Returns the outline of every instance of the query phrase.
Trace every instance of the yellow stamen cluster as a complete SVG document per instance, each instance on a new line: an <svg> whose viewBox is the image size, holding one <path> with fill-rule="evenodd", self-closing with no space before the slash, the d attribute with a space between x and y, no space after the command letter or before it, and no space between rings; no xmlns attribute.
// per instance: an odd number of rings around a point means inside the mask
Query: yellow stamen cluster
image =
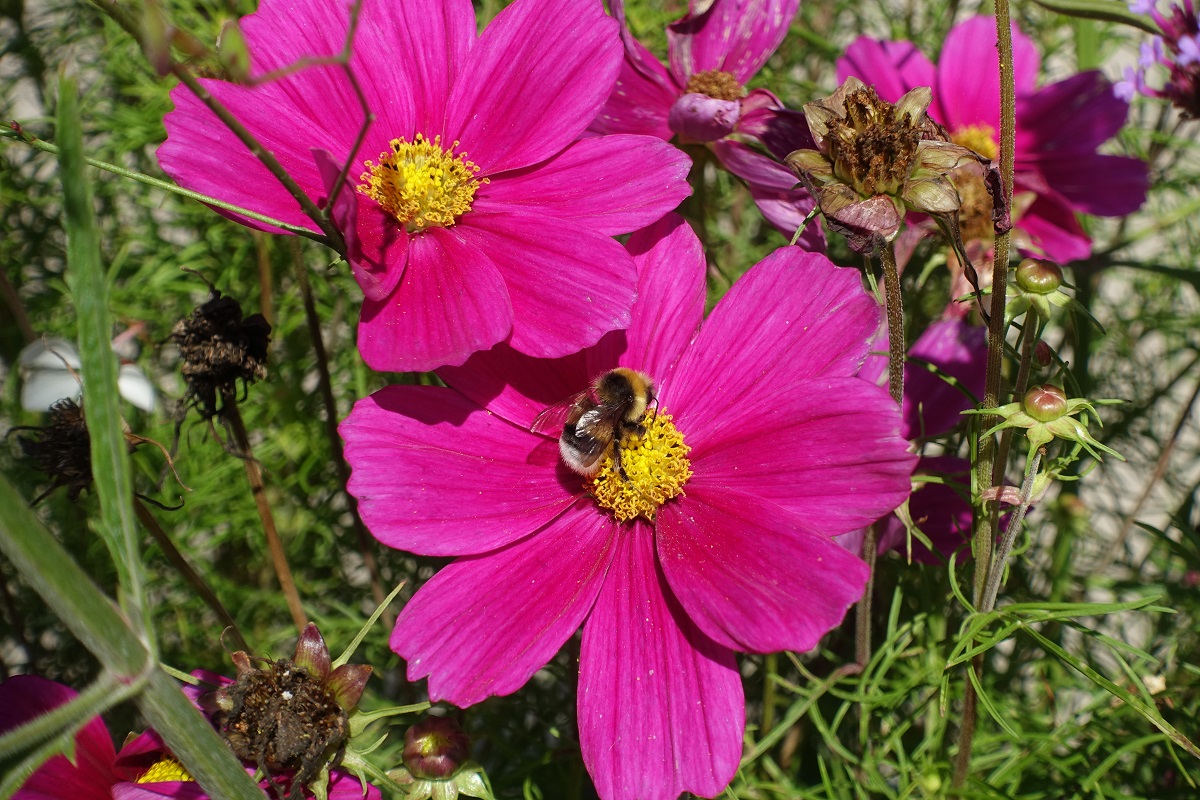
<svg viewBox="0 0 1200 800"><path fill-rule="evenodd" d="M621 475L611 457L607 457L600 471L590 482L589 490L601 507L611 511L619 523L641 517L653 523L656 509L668 500L683 494L683 487L693 473L687 456L690 450L673 424L670 414L649 414L644 421L645 433L638 437L628 437L621 443L620 458L628 481Z"/></svg>
<svg viewBox="0 0 1200 800"><path fill-rule="evenodd" d="M991 160L995 160L998 152L998 147L996 139L996 131L989 125L970 125L956 130L951 136L952 141L956 144L966 147Z"/></svg>
<svg viewBox="0 0 1200 800"><path fill-rule="evenodd" d="M441 146L440 136L430 140L418 133L412 142L394 138L389 144L391 150L382 152L377 163L367 160L357 189L375 200L412 234L430 227L450 227L470 209L476 192L481 183L475 176L480 167L467 159L465 153L453 154L457 141L447 150Z"/></svg>
<svg viewBox="0 0 1200 800"><path fill-rule="evenodd" d="M685 89L686 93L698 93L722 100L738 100L747 95L746 89L738 81L736 76L729 72L717 70L706 70L694 74L689 78Z"/></svg>
<svg viewBox="0 0 1200 800"><path fill-rule="evenodd" d="M140 784L177 781L178 782L194 782L193 778L182 764L171 756L164 756L135 781Z"/></svg>

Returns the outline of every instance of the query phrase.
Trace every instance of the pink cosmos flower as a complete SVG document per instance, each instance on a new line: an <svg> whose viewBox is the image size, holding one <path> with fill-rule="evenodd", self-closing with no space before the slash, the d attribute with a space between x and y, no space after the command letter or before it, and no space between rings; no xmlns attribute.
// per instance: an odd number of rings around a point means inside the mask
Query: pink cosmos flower
<svg viewBox="0 0 1200 800"><path fill-rule="evenodd" d="M127 742L118 753L103 721L98 715L88 722L75 737L75 750L73 760L59 754L51 758L23 783L14 796L14 800L188 800L207 800L207 795L170 754L155 731L147 731ZM75 698L78 694L71 688L39 676L19 675L0 683L0 733L7 732ZM363 800L362 786L357 779L343 772L334 771L330 777L329 800ZM381 793L370 786L366 800L381 800Z"/></svg>
<svg viewBox="0 0 1200 800"><path fill-rule="evenodd" d="M317 205L326 205L342 164L349 162L349 184L338 192L331 212L346 240L348 260L364 294L358 344L366 363L378 370L424 370L465 361L471 353L505 340L522 353L557 357L595 343L606 332L627 326L637 277L629 255L611 237L653 222L687 196L688 157L651 136L580 137L613 88L622 61L617 26L597 0L515 0L479 36L470 0L363 0L351 64L375 118L361 147L351 152L363 118L350 82L339 66L311 67L252 86L201 81L276 157ZM164 119L169 138L157 151L161 165L181 185L296 225L315 228L293 199L236 137L183 86L171 92L176 109ZM240 21L259 77L306 57L339 54L348 26L349 0L263 0L257 12ZM588 314L575 313L578 303L587 303ZM265 226L231 214L252 228Z"/></svg>
<svg viewBox="0 0 1200 800"><path fill-rule="evenodd" d="M1125 121L1128 104L1114 96L1112 87L1099 71L1087 71L1038 89L1039 56L1030 38L1013 29L1016 99L1016 155L1014 185L1014 223L1028 235L1032 245L1061 263L1090 257L1091 241L1076 219L1075 212L1116 217L1134 212L1145 200L1148 181L1146 164L1135 158L1098 154L1097 148L1117 133ZM860 36L837 63L839 82L852 75L875 87L881 98L893 103L914 86L932 86L934 99L927 113L947 128L954 140L992 158L997 158L1000 107L995 18L981 15L956 25L948 34L936 68L910 41L880 41Z"/></svg>
<svg viewBox="0 0 1200 800"><path fill-rule="evenodd" d="M620 23L626 55L614 90L590 128L597 133L647 134L668 140L677 134L682 141L709 142L721 165L747 183L751 194L766 219L786 235L792 235L815 205L807 189L795 189L797 179L789 169L738 140L735 135L762 141L775 112L784 108L780 100L765 88L747 92L745 86L782 42L799 7L799 0L712 0L692 3L689 13L668 27L669 66L662 65L652 53L633 37L625 24L624 0L610 0L613 15ZM824 240L818 225L809 226L799 241L807 250L824 251Z"/></svg>
<svg viewBox="0 0 1200 800"><path fill-rule="evenodd" d="M610 333L593 348L559 360L533 360L503 345L439 373L452 388L393 385L359 402L341 428L353 473L349 486L373 535L391 547L427 555L460 556L420 589L401 613L390 641L414 680L428 676L430 698L464 706L518 690L583 624L578 709L582 755L603 800L670 800L684 790L711 797L727 784L738 766L744 727L743 690L733 653L811 649L862 593L867 567L831 539L893 510L906 496L914 460L900 434L900 411L882 389L854 376L879 325L879 310L853 270L836 268L823 256L784 246L741 277L702 325L706 269L701 244L683 220L673 215L632 236L627 246L639 268L639 294L628 331ZM561 463L558 441L530 431L543 409L588 387L595 377L618 366L645 372L657 385L657 406L637 447L622 447L625 481L609 462L595 479L584 479Z"/></svg>

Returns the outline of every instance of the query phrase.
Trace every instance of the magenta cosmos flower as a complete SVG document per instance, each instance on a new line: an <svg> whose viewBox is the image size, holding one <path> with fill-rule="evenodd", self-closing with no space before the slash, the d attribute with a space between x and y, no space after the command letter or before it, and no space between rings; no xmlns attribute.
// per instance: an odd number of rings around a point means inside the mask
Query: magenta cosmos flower
<svg viewBox="0 0 1200 800"><path fill-rule="evenodd" d="M781 44L799 8L799 0L710 0L706 3L692 3L691 12L668 27L669 66L665 66L632 35L625 24L623 0L612 0L609 5L620 24L626 54L615 89L590 128L604 134L645 134L668 140L677 134L682 141L710 143L722 166L745 181L764 217L785 234L792 235L815 205L806 189L795 189L796 178L791 171L734 136L761 141L783 105L779 99L765 88L747 92L745 86ZM807 228L799 243L808 250L824 250L824 240L818 225Z"/></svg>
<svg viewBox="0 0 1200 800"><path fill-rule="evenodd" d="M167 750L161 738L153 731L147 731L131 739L117 753L103 720L97 715L76 734L73 760L59 754L51 758L23 783L14 796L14 800L206 800L207 795ZM74 699L78 694L71 688L39 676L20 675L0 683L0 733L4 733ZM335 770L330 776L329 800L364 800L362 787L357 778ZM379 791L370 786L365 800L382 800Z"/></svg>
<svg viewBox="0 0 1200 800"><path fill-rule="evenodd" d="M1099 154L1096 148L1115 135L1124 123L1129 105L1113 95L1112 87L1099 71L1087 71L1038 89L1037 82L1040 60L1031 39L1013 29L1016 102L1016 139L1013 216L1016 227L1027 235L1029 244L1061 263L1090 257L1091 241L1078 222L1075 212L1117 217L1137 210L1145 199L1148 181L1146 163L1134 158ZM1000 109L998 64L995 54L996 31L994 17L978 16L956 25L948 34L936 68L910 41L880 41L860 36L838 62L838 81L853 75L875 88L881 98L893 103L914 86L932 86L934 100L927 113L947 128L955 142L997 159Z"/></svg>
<svg viewBox="0 0 1200 800"><path fill-rule="evenodd" d="M617 23L605 14L598 0L515 0L478 35L471 0L364 0L350 65L376 118L360 148L351 152L363 119L346 73L337 66L312 67L250 87L212 80L202 82L277 158L318 206L326 204L340 168L348 161L350 184L337 193L332 215L345 237L349 262L364 294L358 344L366 363L378 370L424 370L465 361L469 354L506 340L518 351L545 357L564 355L594 343L606 332L627 326L637 277L629 255L610 237L654 222L687 195L688 157L654 137L580 137L610 93L620 68L622 53ZM183 186L296 225L315 228L293 199L228 129L182 86L171 92L176 108L164 119L169 138L157 151L162 167ZM344 46L350 3L345 0L263 0L257 12L241 20L257 77L304 58L337 54Z"/></svg>
<svg viewBox="0 0 1200 800"><path fill-rule="evenodd" d="M559 360L533 360L503 345L439 373L452 388L392 386L360 402L341 427L353 473L349 486L373 535L391 547L427 555L460 556L423 586L402 611L390 641L414 680L428 676L430 697L463 706L519 689L583 624L578 710L582 755L603 800L669 800L684 790L711 797L733 778L742 748L745 703L733 653L811 649L861 594L868 569L831 539L896 508L907 493L914 460L900 434L900 412L882 389L854 376L879 325L879 310L853 270L835 268L824 256L785 246L741 277L701 327L706 267L699 239L677 216L670 216L633 236L627 246L639 268L639 295L628 331L611 333L590 350ZM637 448L623 448L624 481L609 462L594 479L584 479L561 463L558 441L530 431L543 409L584 390L599 375L617 366L642 371L657 385L657 405Z"/></svg>

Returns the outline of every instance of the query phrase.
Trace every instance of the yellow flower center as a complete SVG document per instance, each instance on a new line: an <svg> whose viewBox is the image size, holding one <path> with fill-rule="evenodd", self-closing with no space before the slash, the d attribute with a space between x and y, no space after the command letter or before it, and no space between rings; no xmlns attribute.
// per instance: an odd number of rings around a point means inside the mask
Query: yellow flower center
<svg viewBox="0 0 1200 800"><path fill-rule="evenodd" d="M600 472L590 481L589 490L601 507L611 511L619 523L641 517L653 523L656 509L668 500L683 494L683 487L693 473L687 456L690 450L668 414L657 413L647 416L643 423L646 432L640 436L631 434L617 444L620 449L620 461L626 477L622 477L611 456L606 456Z"/></svg>
<svg viewBox="0 0 1200 800"><path fill-rule="evenodd" d="M190 775L182 764L171 756L164 756L136 780L138 784L164 782L193 782L194 778Z"/></svg>
<svg viewBox="0 0 1200 800"><path fill-rule="evenodd" d="M722 100L738 100L747 95L746 90L732 73L718 70L706 70L693 75L688 79L685 89L685 93L698 93Z"/></svg>
<svg viewBox="0 0 1200 800"><path fill-rule="evenodd" d="M966 147L991 160L996 158L998 151L998 146L996 140L996 131L989 125L969 125L955 131L951 136L952 141L956 144Z"/></svg>
<svg viewBox="0 0 1200 800"><path fill-rule="evenodd" d="M378 164L368 160L364 164L367 170L360 175L358 190L376 201L412 234L430 227L448 227L454 225L460 216L470 210L476 191L482 182L474 176L480 168L466 158L466 153L453 154L457 141L448 149L442 148L439 136L430 141L418 133L412 143L398 138L390 141L390 150L380 154Z"/></svg>

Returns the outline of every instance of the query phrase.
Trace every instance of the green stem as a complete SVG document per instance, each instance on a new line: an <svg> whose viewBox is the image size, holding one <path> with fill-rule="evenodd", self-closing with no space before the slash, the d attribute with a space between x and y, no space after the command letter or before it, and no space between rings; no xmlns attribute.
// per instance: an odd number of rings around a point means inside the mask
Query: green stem
<svg viewBox="0 0 1200 800"><path fill-rule="evenodd" d="M1013 401L1019 402L1028 387L1028 381L1031 368L1033 351L1039 338L1038 333L1039 320L1036 314L1027 312L1024 319L1020 345L1020 360L1012 394ZM1004 486L1005 475L1014 429L1008 428L1003 431L999 444L991 478L993 486Z"/></svg>
<svg viewBox="0 0 1200 800"><path fill-rule="evenodd" d="M84 162L88 165L132 180L147 185L273 226L290 233L302 236L326 244L325 236L304 227L285 222L233 204L181 187L174 183L106 162L85 156ZM17 134L7 130L0 130L0 138L7 138L22 142L38 150L56 155L60 152L59 147L42 139L36 138L27 133Z"/></svg>
<svg viewBox="0 0 1200 800"><path fill-rule="evenodd" d="M236 398L231 394L224 395L222 412L231 429L243 463L264 531L273 566L293 620L298 630L303 630L307 621L267 498L260 465L253 455L248 434L236 403Z"/></svg>
<svg viewBox="0 0 1200 800"><path fill-rule="evenodd" d="M997 467L996 437L988 436L980 442L973 477L974 518L973 547L975 562L973 598L976 607L982 601L990 571L999 504L982 499L982 492L992 485L992 477ZM1008 0L995 0L998 42L1001 113L1000 148L1000 173L1005 206L1011 208L1015 159L1015 91L1010 13ZM996 236L990 311L988 319L988 350L983 408L998 408L1001 386L1001 371L1005 350L1005 310L1010 242L1009 231ZM953 763L952 788L961 789L968 776L977 717L976 708L978 700L972 682L965 684L963 711L957 750ZM980 419L981 430L988 430L995 424L994 417ZM982 674L982 655L971 663L977 675Z"/></svg>
<svg viewBox="0 0 1200 800"><path fill-rule="evenodd" d="M306 268L298 244L293 250L296 275L301 288L307 323L318 369L320 394L325 410L325 427L333 458L338 473L341 491L345 494L351 513L359 550L371 577L371 591L377 606L383 604L385 597L378 565L372 546L372 539L359 514L357 500L347 489L351 471L345 458L341 440L337 428L339 417L321 326ZM390 610L385 608L383 614L385 626L390 629L394 623L394 616Z"/></svg>
<svg viewBox="0 0 1200 800"><path fill-rule="evenodd" d="M993 610L997 597L1007 559L1016 536L1019 531L1031 502L1032 488L1045 452L1045 447L1039 448L1034 458L1030 461L1022 487L1021 502L1017 510L1012 516L998 548L985 590L979 612L985 614Z"/></svg>
<svg viewBox="0 0 1200 800"><path fill-rule="evenodd" d="M168 560L216 615L227 630L231 631L240 649L249 652L251 649L238 628L233 618L212 590L186 559L142 502L135 497L134 509L138 518L154 539Z"/></svg>

